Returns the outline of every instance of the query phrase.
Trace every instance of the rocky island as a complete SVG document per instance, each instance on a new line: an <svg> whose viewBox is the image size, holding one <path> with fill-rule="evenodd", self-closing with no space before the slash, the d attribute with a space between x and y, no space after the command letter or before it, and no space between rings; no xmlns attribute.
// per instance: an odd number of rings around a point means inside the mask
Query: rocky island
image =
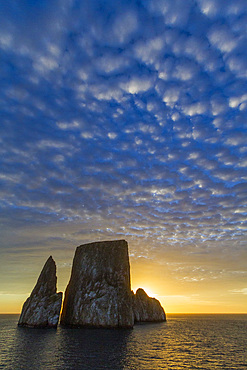
<svg viewBox="0 0 247 370"><path fill-rule="evenodd" d="M51 255L46 262L41 272L37 282L29 298L24 302L18 324L20 326L45 328L46 327L57 327L58 322L61 308L62 298L62 292L57 293L57 289L56 286L57 282L56 271L56 265Z"/></svg>
<svg viewBox="0 0 247 370"><path fill-rule="evenodd" d="M165 312L157 299L148 297L143 289L138 289L135 295L131 290L128 245L125 240L97 242L81 245L77 248L74 256L70 280L65 292L60 324L64 326L81 327L116 328L132 328L135 322L159 322L166 321ZM43 327L57 327L61 305L62 293L56 293L56 266L51 256L47 261L41 273L37 283L30 296L24 304L18 325L22 326Z"/></svg>
<svg viewBox="0 0 247 370"><path fill-rule="evenodd" d="M139 288L133 296L133 300L132 305L134 316L134 321L137 322L161 322L166 320L166 316L163 308L158 300L154 298L149 297L143 289Z"/></svg>
<svg viewBox="0 0 247 370"><path fill-rule="evenodd" d="M104 327L133 327L134 319L132 308L132 298L130 286L130 270L127 241L121 240L115 241L99 242L82 245L77 247L73 262L71 277L70 281L66 290L61 319L61 325L85 326Z"/></svg>

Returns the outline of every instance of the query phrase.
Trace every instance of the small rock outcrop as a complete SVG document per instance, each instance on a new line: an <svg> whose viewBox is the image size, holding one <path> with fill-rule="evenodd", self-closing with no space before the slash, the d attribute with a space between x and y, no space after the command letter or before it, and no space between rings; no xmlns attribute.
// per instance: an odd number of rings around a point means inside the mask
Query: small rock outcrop
<svg viewBox="0 0 247 370"><path fill-rule="evenodd" d="M62 300L62 292L57 293L56 290L57 279L56 274L56 266L54 261L50 255L41 272L37 282L30 296L23 305L21 314L19 319L18 326L35 327L39 327L43 328L48 327L57 327L58 322L59 318Z"/></svg>
<svg viewBox="0 0 247 370"><path fill-rule="evenodd" d="M136 292L136 294L133 294L133 303L134 321L137 322L159 322L166 321L166 316L165 312L160 303L157 299L153 298L150 298L143 289L139 288Z"/></svg>
<svg viewBox="0 0 247 370"><path fill-rule="evenodd" d="M73 262L71 277L65 293L65 297L62 310L61 321L62 325L76 326L107 327L115 328L120 327L132 327L134 323L134 318L132 306L132 295L130 287L130 269L128 251L128 243L124 240L117 240L115 241L106 241L87 244L77 247Z"/></svg>

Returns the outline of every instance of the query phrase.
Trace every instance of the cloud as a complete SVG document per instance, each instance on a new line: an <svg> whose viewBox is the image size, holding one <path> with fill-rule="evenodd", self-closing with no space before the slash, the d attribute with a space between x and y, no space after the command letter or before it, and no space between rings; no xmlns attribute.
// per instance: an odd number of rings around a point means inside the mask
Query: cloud
<svg viewBox="0 0 247 370"><path fill-rule="evenodd" d="M228 53L232 52L237 45L238 44L238 40L237 39L227 27L220 25L222 26L213 26L210 30L208 34L209 40L211 44L212 45L219 49L222 53Z"/></svg>
<svg viewBox="0 0 247 370"><path fill-rule="evenodd" d="M227 61L227 65L231 72L237 77L246 79L247 76L246 69L247 64L246 59L246 55L239 55L241 56L232 55Z"/></svg>
<svg viewBox="0 0 247 370"><path fill-rule="evenodd" d="M164 48L164 39L161 37L156 37L143 41L137 42L135 48L135 53L137 58L142 60L144 63L151 64L155 63L157 61L157 57L161 54Z"/></svg>
<svg viewBox="0 0 247 370"><path fill-rule="evenodd" d="M246 295L247 293L247 288L242 288L244 289L235 289L230 291L231 293L238 294L242 294Z"/></svg>
<svg viewBox="0 0 247 370"><path fill-rule="evenodd" d="M125 91L131 94L136 94L142 92L144 92L150 89L152 85L152 83L151 79L143 77L135 77L137 78L133 78L129 81L125 83L122 83L121 86Z"/></svg>
<svg viewBox="0 0 247 370"><path fill-rule="evenodd" d="M131 36L138 26L138 22L136 14L129 12L124 13L126 14L122 14L117 17L114 22L113 28L113 32L119 44L121 44L125 43L131 39Z"/></svg>
<svg viewBox="0 0 247 370"><path fill-rule="evenodd" d="M0 102L2 114L0 141L1 164L0 177L1 208L0 215L4 234L3 251L19 254L39 250L41 254L62 242L72 245L91 239L125 237L129 239L134 255L151 256L156 250L163 254L167 249L172 257L178 253L185 258L192 255L199 260L204 256L241 255L246 227L245 205L246 201L246 88L246 6L244 1L197 0L199 1L109 1L78 2L73 0L58 2L54 1L1 4L0 18L1 78ZM54 225L66 231L67 236L58 241L41 237L45 229L52 234ZM37 234L37 243L28 240L27 250L23 252L27 236L26 230L33 229L29 237L34 241Z"/></svg>
<svg viewBox="0 0 247 370"><path fill-rule="evenodd" d="M168 26L183 27L187 23L189 15L191 3L191 1L189 1L185 4L182 0L177 0L173 1L169 0L165 2L158 0L153 0L155 1L151 1L147 2L149 8L151 12L157 15L161 15L164 17L164 21ZM181 7L183 7L183 12L180 11Z"/></svg>
<svg viewBox="0 0 247 370"><path fill-rule="evenodd" d="M222 0L199 0L198 2L200 9L202 12L204 14L208 17L212 19L216 19L217 17L221 18L233 15L235 16L239 16L244 13L246 12L244 0L238 0L234 2L234 4L229 0L226 1Z"/></svg>

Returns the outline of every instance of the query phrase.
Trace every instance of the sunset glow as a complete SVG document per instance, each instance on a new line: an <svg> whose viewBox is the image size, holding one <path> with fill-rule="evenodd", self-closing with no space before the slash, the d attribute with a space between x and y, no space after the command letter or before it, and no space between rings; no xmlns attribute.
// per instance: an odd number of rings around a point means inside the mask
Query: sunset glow
<svg viewBox="0 0 247 370"><path fill-rule="evenodd" d="M0 7L1 92L0 161L0 312L20 312L22 304L29 295L47 258L52 254L57 266L58 290L64 291L69 279L75 247L92 241L124 239L128 242L133 290L143 287L148 294L160 300L167 312L247 312L246 226L247 134L247 72L246 0L169 0L111 1L42 0L38 1L2 1Z"/></svg>

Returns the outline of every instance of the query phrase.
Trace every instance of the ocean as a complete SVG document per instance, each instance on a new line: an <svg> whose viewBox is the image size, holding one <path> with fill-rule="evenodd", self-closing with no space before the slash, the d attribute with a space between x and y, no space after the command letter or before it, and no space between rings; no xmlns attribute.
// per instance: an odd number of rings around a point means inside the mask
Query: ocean
<svg viewBox="0 0 247 370"><path fill-rule="evenodd" d="M118 330L104 329L76 329L60 327L56 329L33 329L17 327L18 315L0 315L0 369L9 369L13 370L30 369L109 369L113 370L128 369L140 370L145 369L202 369L206 370L221 369L247 369L247 315L227 314L217 315L209 314L205 315L197 314L168 314L167 322L154 324L138 324L131 330L122 329Z"/></svg>

